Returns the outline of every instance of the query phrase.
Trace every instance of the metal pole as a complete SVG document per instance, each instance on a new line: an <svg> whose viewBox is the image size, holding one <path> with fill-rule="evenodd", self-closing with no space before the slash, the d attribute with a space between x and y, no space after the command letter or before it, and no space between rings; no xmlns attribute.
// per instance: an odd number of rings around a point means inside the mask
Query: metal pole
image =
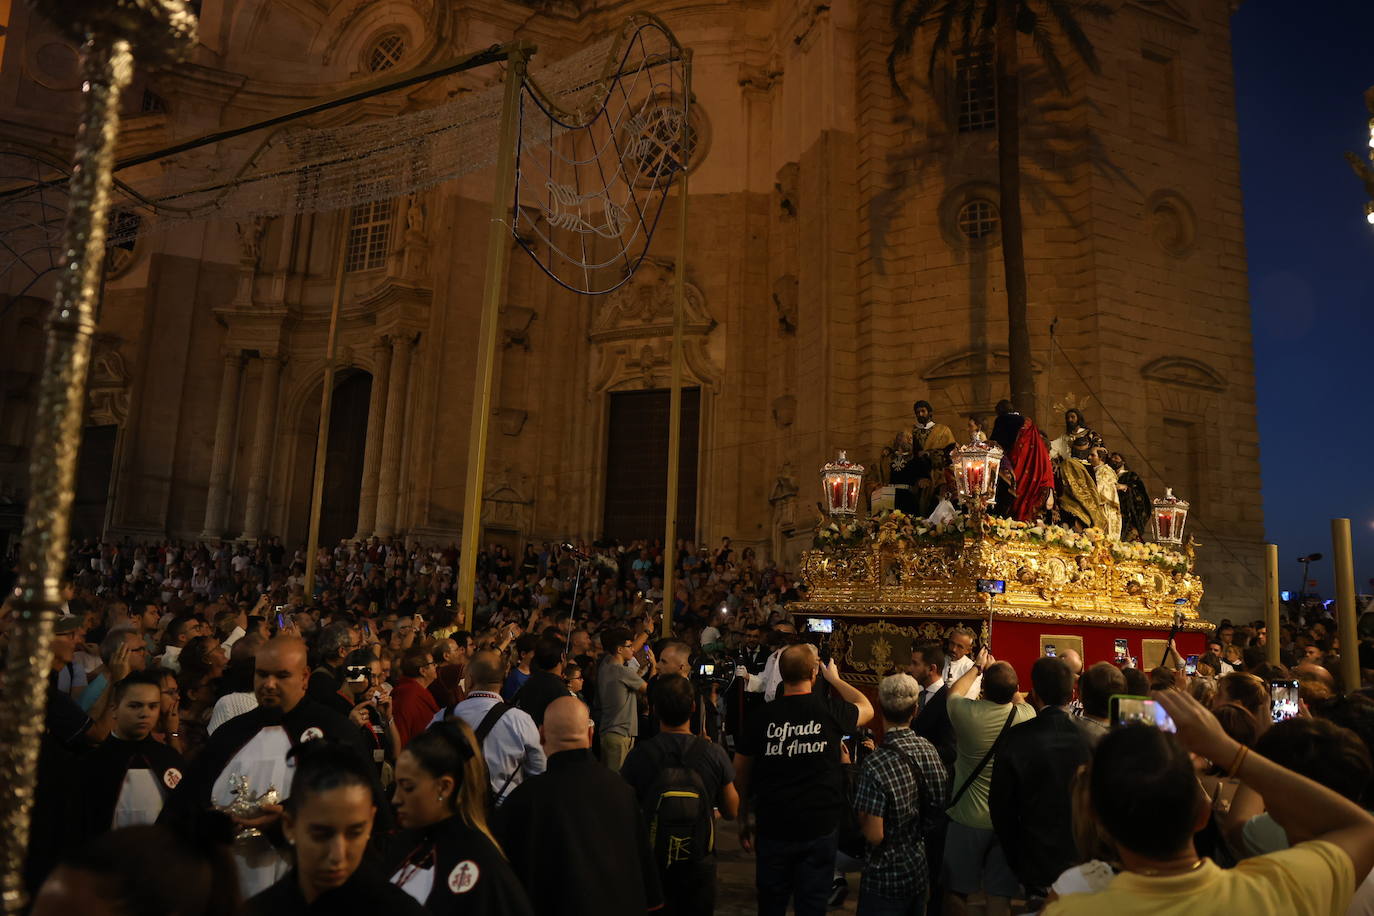
<svg viewBox="0 0 1374 916"><path fill-rule="evenodd" d="M307 606L313 604L324 480L327 460L327 450L337 346L337 329L343 291L348 240L350 211L342 209L335 276L328 331L315 460L305 574L305 598Z"/></svg>
<svg viewBox="0 0 1374 916"><path fill-rule="evenodd" d="M1359 644L1355 604L1355 591L1350 518L1340 518L1331 520L1337 608L1337 630L1340 641L1340 671L1343 689L1348 695L1361 687L1360 669L1358 654Z"/></svg>
<svg viewBox="0 0 1374 916"><path fill-rule="evenodd" d="M674 281L673 330L671 355L669 430L666 496L662 636L667 639L672 636L672 620L675 591L675 557L681 442L681 394L684 352L686 245L688 221L688 147L685 139L689 125L691 98L691 57L689 51L684 58L684 98L681 129L684 138L681 147L683 160L678 182L677 248Z"/></svg>
<svg viewBox="0 0 1374 916"><path fill-rule="evenodd" d="M536 48L521 42L509 48L500 127L496 180L493 189L483 303L477 340L476 367L466 480L458 591L465 629L471 630L474 616L476 561L480 540L486 445L492 401L492 387L500 301L507 267L513 198L514 161L519 95L529 58Z"/></svg>
<svg viewBox="0 0 1374 916"><path fill-rule="evenodd" d="M4 688L0 693L0 847L3 851L0 910L15 915L25 911L24 871L52 655L52 630L61 600L59 589L68 557L71 510L85 401L85 385L104 255L114 152L118 136L120 97L133 76L133 43L151 59L172 57L194 41L195 20L180 1L114 5L106 1L66 5L59 25L82 42L82 96L56 292L48 321L45 360L36 393L36 417L29 470L30 485L13 606L16 618L5 661Z"/></svg>
<svg viewBox="0 0 1374 916"><path fill-rule="evenodd" d="M1279 664L1281 642L1279 616L1279 571L1278 546L1274 544L1265 544L1265 613L1266 635L1266 660L1272 664Z"/></svg>

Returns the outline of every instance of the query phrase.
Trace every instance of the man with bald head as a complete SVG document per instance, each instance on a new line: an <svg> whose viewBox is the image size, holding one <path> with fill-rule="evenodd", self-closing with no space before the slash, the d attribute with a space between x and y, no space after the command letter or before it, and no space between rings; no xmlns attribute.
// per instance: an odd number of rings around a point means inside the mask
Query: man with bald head
<svg viewBox="0 0 1374 916"><path fill-rule="evenodd" d="M246 795L255 800L273 788L283 800L290 792L294 769L287 761L289 750L310 740L327 739L354 748L372 772L372 748L364 745L361 732L347 718L306 695L310 677L306 644L296 636L277 636L258 648L253 665L253 687L257 708L228 720L211 735L200 756L192 764L164 807L163 817L187 823L233 803L239 786L246 782ZM233 849L244 899L268 888L290 868L274 840L282 810L280 804L264 806L262 816L247 819L233 818L240 826L260 829L261 835L237 841ZM378 822L390 823L388 806L379 784L373 787L378 802Z"/></svg>
<svg viewBox="0 0 1374 916"><path fill-rule="evenodd" d="M657 869L651 857L647 834L633 790L626 782L591 755L592 723L587 706L574 696L556 699L545 708L541 736L548 763L547 772L524 781L497 810L494 825L499 842L529 895L536 913L558 916L599 916L606 913L643 914L663 904Z"/></svg>

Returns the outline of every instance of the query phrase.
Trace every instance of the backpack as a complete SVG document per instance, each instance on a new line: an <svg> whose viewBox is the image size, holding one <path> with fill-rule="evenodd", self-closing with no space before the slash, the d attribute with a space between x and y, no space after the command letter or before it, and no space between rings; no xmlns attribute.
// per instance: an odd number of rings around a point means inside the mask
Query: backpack
<svg viewBox="0 0 1374 916"><path fill-rule="evenodd" d="M702 860L714 851L714 799L709 797L704 779L695 767L705 763L709 749L709 742L695 737L685 750L677 752L665 751L660 754L660 765L656 776L643 800L645 814L648 821L650 845L656 863L662 871L680 863L694 863Z"/></svg>

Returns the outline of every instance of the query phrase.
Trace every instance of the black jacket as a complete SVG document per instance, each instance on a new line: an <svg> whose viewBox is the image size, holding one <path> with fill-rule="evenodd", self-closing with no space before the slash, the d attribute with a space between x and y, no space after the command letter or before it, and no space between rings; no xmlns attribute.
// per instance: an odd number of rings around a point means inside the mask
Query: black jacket
<svg viewBox="0 0 1374 916"><path fill-rule="evenodd" d="M496 834L539 916L632 916L662 906L659 876L651 854L646 830L634 792L624 780L593 758L588 749L560 751L549 757L547 772L523 781L496 812Z"/></svg>
<svg viewBox="0 0 1374 916"><path fill-rule="evenodd" d="M990 788L990 812L993 825L1010 866L1025 886L1049 887L1064 870L1079 862L1072 829L1071 790L1077 769L1092 757L1087 739L1072 717L1060 707L1044 707L1035 718L1009 728L998 750Z"/></svg>
<svg viewBox="0 0 1374 916"><path fill-rule="evenodd" d="M952 780L956 755L956 740L954 730L948 714L947 703L950 688L947 682L935 693L912 723L912 728L919 736L933 743ZM951 791L957 790L957 786L953 786Z"/></svg>
<svg viewBox="0 0 1374 916"><path fill-rule="evenodd" d="M319 895L313 903L307 904L300 889L298 876L294 868L266 890L252 897L244 904L243 911L248 916L302 916L306 914L320 914L324 916L427 916L426 910L404 892L363 868L341 886Z"/></svg>
<svg viewBox="0 0 1374 916"><path fill-rule="evenodd" d="M398 874L411 867L433 867L434 875L432 889L423 906L433 916L464 914L471 916L533 916L533 910L521 883L500 851L485 834L455 816L421 830L405 830L387 840L386 875L393 881Z"/></svg>
<svg viewBox="0 0 1374 916"><path fill-rule="evenodd" d="M528 680L522 685L513 698L513 705L528 713L534 720L537 725L542 726L544 713L548 705L555 700L570 695L566 682L559 676L547 671L535 669Z"/></svg>

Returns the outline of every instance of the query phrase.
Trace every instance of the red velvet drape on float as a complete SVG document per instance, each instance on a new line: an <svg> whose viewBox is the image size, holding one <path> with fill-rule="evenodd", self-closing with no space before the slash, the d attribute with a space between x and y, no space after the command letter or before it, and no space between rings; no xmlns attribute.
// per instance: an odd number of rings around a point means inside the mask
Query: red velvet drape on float
<svg viewBox="0 0 1374 916"><path fill-rule="evenodd" d="M1016 495L1013 504L1013 518L1023 522L1033 520L1044 508L1046 490L1054 488L1054 476L1048 450L1037 427L1028 416L1022 424L1009 459L1014 481Z"/></svg>

